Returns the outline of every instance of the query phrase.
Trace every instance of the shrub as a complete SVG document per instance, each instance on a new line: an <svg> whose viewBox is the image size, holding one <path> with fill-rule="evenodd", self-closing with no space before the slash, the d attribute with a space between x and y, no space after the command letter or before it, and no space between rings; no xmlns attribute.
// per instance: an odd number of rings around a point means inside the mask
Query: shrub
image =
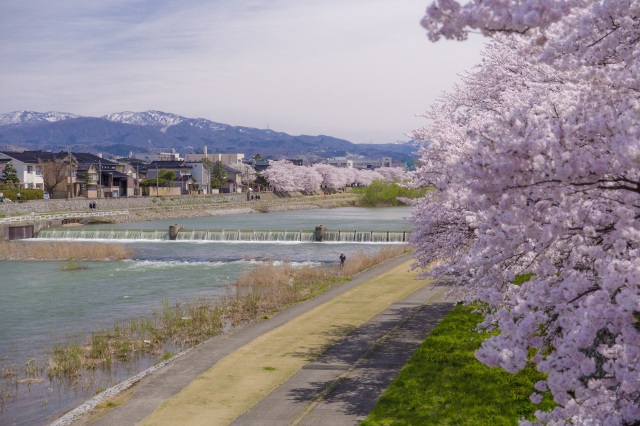
<svg viewBox="0 0 640 426"><path fill-rule="evenodd" d="M409 188L402 186L395 182L389 182L381 180L375 180L365 189L363 197L359 201L359 205L367 207L394 206L398 206L404 204L398 198L403 198L414 199L424 197L427 188Z"/></svg>
<svg viewBox="0 0 640 426"><path fill-rule="evenodd" d="M17 201L17 195L19 192L21 196L20 199L21 201L34 200L40 200L44 198L44 191L39 189L19 189L12 186L6 186L0 190L3 194L3 198L12 200L13 202Z"/></svg>

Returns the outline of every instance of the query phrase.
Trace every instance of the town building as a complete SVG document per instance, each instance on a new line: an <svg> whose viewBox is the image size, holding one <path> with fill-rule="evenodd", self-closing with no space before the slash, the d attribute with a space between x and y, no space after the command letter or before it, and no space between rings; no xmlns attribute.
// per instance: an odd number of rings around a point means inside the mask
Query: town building
<svg viewBox="0 0 640 426"><path fill-rule="evenodd" d="M175 149L172 149L171 152L148 153L140 154L135 154L129 155L133 158L144 161L146 164L156 161L182 161L183 159L180 154L175 151Z"/></svg>
<svg viewBox="0 0 640 426"><path fill-rule="evenodd" d="M323 164L327 164L336 167L362 169L373 169L383 167L405 167L405 163L394 163L391 157L373 158L357 158L337 157L329 158L322 161Z"/></svg>
<svg viewBox="0 0 640 426"><path fill-rule="evenodd" d="M242 163L244 160L245 155L241 153L208 153L207 147L205 145L202 153L194 153L185 155L185 161L192 162L202 161L202 159L207 158L214 164L219 161L224 165L229 166L233 166Z"/></svg>
<svg viewBox="0 0 640 426"><path fill-rule="evenodd" d="M57 153L38 151L8 152L4 151L0 153L0 162L10 162L16 170L20 182L18 187L26 189L38 189L49 191L51 198L73 198L77 197L96 198L114 198L135 195L135 182L137 178L133 172L125 173L125 165L90 153L70 152L61 151Z"/></svg>
<svg viewBox="0 0 640 426"><path fill-rule="evenodd" d="M195 182L195 191L200 194L211 194L211 171L206 163L204 163L201 161L185 161L185 164L191 167L191 174Z"/></svg>
<svg viewBox="0 0 640 426"><path fill-rule="evenodd" d="M170 160L164 161L153 161L146 166L146 171L147 179L151 180L159 178L164 172L171 172L174 174L174 178L171 183L171 187L178 188L166 194L169 195L180 195L184 193L188 193L188 188L184 189L185 180L182 178L185 176L191 176L192 167L188 165L182 160ZM160 195L159 193L155 194L150 193L149 195Z"/></svg>

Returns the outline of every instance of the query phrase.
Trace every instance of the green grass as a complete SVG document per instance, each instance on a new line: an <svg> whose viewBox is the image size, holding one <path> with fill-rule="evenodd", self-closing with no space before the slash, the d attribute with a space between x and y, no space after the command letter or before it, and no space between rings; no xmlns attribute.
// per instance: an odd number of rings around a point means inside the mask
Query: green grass
<svg viewBox="0 0 640 426"><path fill-rule="evenodd" d="M367 426L382 425L516 425L520 417L534 420L534 412L539 409L548 410L554 405L548 394L539 406L528 400L536 381L544 378L531 365L517 374L511 374L500 369L487 367L474 358L474 352L488 335L480 335L474 331L477 323L482 319L480 314L473 313L469 307L458 305L432 332L380 399L369 416L361 425Z"/></svg>
<svg viewBox="0 0 640 426"><path fill-rule="evenodd" d="M351 192L358 193L363 193L363 196L357 201L357 205L367 207L374 207L395 206L404 205L397 199L400 197L414 199L423 197L427 189L425 188L408 188L400 186L398 183L379 180L375 180L367 187L363 190L359 188L352 189Z"/></svg>
<svg viewBox="0 0 640 426"><path fill-rule="evenodd" d="M175 354L174 354L171 352L164 352L162 356L155 361L154 365L157 365L172 358Z"/></svg>
<svg viewBox="0 0 640 426"><path fill-rule="evenodd" d="M356 187L350 188L347 190L351 193L356 194L362 194L366 193L367 189L367 187L362 186L360 187Z"/></svg>
<svg viewBox="0 0 640 426"><path fill-rule="evenodd" d="M516 278L511 282L514 284L520 286L525 283L529 281L536 274L530 273L526 273L516 276Z"/></svg>

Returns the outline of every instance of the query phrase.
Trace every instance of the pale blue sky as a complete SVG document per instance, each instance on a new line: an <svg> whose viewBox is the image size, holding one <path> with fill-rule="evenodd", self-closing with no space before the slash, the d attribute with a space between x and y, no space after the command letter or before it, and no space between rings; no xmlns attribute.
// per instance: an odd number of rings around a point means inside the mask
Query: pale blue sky
<svg viewBox="0 0 640 426"><path fill-rule="evenodd" d="M442 91L451 88L460 73L479 62L480 39L464 43L449 42L429 43L419 23L429 0L119 0L0 0L0 113L20 110L69 112L87 116L99 116L114 112L156 109L193 118L200 117L228 124L271 129L292 134L326 134L359 143L383 143L407 139L403 134L424 124L424 119L417 118Z"/></svg>

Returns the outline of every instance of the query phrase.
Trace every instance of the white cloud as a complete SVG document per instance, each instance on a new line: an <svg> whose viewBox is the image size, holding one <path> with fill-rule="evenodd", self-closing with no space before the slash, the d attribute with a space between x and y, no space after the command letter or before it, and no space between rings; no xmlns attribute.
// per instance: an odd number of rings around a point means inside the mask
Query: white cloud
<svg viewBox="0 0 640 426"><path fill-rule="evenodd" d="M343 0L339 2L282 0L273 1L193 0L178 2L163 1L63 0L57 2L24 0L20 2L0 1L0 92L0 113L21 109L67 111L83 115L101 115L117 111L155 109L232 124L269 128L293 134L326 134L358 142L387 142L403 138L403 133L423 124L415 115L424 111L440 92L451 87L458 73L478 62L480 41L430 44L418 23L428 0Z"/></svg>

